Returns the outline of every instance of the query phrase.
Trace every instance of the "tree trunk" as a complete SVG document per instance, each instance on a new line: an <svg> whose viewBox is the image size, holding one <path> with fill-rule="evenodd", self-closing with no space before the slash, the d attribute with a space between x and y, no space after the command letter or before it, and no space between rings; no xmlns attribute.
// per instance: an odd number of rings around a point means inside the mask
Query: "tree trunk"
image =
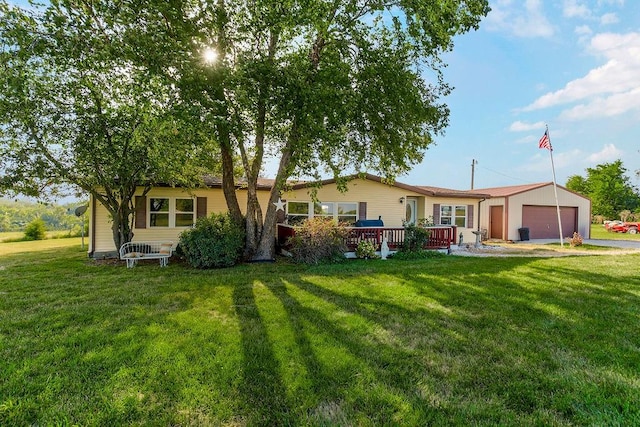
<svg viewBox="0 0 640 427"><path fill-rule="evenodd" d="M274 185L271 190L264 222L261 232L258 237L258 246L252 258L253 261L274 260L275 254L276 210L275 204L280 197L280 191L289 175L289 170L291 165L292 153L290 148L285 148L280 161L278 171Z"/></svg>
<svg viewBox="0 0 640 427"><path fill-rule="evenodd" d="M122 201L121 203L117 203L117 209L111 209L107 208L112 217L112 233L115 246L118 251L122 245L132 240L133 234L131 223L132 219L131 210L129 206L130 201Z"/></svg>
<svg viewBox="0 0 640 427"><path fill-rule="evenodd" d="M221 155L222 161L222 187L229 212L233 220L240 223L244 220L239 205L236 194L234 171L233 151L227 126L222 124L218 126L218 132L220 140Z"/></svg>

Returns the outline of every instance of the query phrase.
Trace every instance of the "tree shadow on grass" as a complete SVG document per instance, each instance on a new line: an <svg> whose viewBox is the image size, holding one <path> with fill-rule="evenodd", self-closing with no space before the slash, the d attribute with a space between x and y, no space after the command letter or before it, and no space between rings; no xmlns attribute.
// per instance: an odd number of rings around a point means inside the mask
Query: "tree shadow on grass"
<svg viewBox="0 0 640 427"><path fill-rule="evenodd" d="M261 425L268 426L293 424L294 420L289 410L285 388L280 375L280 365L274 354L273 345L269 340L268 331L259 312L252 285L239 285L234 288L233 295L233 300L239 321L243 354L241 391L244 402L243 412L249 425Z"/></svg>
<svg viewBox="0 0 640 427"><path fill-rule="evenodd" d="M313 352L303 323L311 323L334 343L355 356L359 362L358 375L370 371L369 387L384 391L350 398L352 407L356 407L372 422L388 422L406 417L423 422L449 420L475 413L475 419L498 423L544 419L550 406L559 411L558 418L583 422L613 421L638 416L637 412L620 406L620 401L630 390L623 380L609 380L608 389L617 389L617 397L593 401L592 388L577 385L599 372L619 372L620 360L635 360L618 352L606 361L598 353L598 341L606 347L616 346L616 338L606 337L606 327L596 313L592 319L588 311L604 305L598 312L617 311L614 306L620 297L633 306L639 298L623 290L600 289L598 284L611 282L612 276L568 268L555 270L558 276L570 275L578 282L559 292L549 287L549 270L530 265L535 259L522 259L495 262L471 271L452 271L448 274L431 274L415 270L399 274L406 287L415 289L417 295L437 301L445 310L429 307L409 307L382 299L373 285L372 296L356 291L321 285L321 276L310 280L298 277L269 288L287 308L299 343ZM327 311L300 303L286 286L292 286L313 296L350 316L366 319L367 327L356 330L329 319ZM495 274L497 267L515 272L524 265L541 286L532 286L511 276ZM312 358L307 370L319 369L313 382L330 382L336 379L326 374L321 361ZM353 388L328 390L325 386L316 393L328 399L340 398L340 393L355 393ZM637 323L637 319L627 309L622 322ZM570 363L583 360L584 370L574 371ZM588 409L575 409L581 399L590 401ZM382 328L389 339L378 339L377 328ZM595 343L581 344L594 337ZM367 275L359 278L366 285Z"/></svg>

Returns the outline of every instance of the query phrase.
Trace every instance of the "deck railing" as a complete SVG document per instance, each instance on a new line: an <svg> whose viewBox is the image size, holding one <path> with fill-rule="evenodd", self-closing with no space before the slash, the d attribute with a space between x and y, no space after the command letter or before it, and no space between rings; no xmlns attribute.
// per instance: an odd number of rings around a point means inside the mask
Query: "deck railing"
<svg viewBox="0 0 640 427"><path fill-rule="evenodd" d="M349 227L345 243L349 251L355 251L360 241L364 240L371 241L378 251L384 239L386 239L390 250L399 250L404 242L404 237L405 229L401 227ZM450 249L452 244L456 242L456 226L433 226L424 228L430 231L428 242L424 249ZM277 224L277 242L279 247L286 249L288 246L288 239L296 235L296 227L284 224Z"/></svg>

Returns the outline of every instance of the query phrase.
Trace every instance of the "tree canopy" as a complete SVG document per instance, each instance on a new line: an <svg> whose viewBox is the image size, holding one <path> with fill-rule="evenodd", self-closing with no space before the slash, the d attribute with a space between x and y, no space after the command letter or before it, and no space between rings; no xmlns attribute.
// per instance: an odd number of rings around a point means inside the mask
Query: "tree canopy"
<svg viewBox="0 0 640 427"><path fill-rule="evenodd" d="M318 178L327 173L339 179L347 172L373 172L392 180L422 160L425 151L447 126L449 111L443 99L452 90L444 80L442 53L453 49L453 37L476 28L489 11L488 0L317 0L253 1L203 0L118 2L111 0L85 2L52 0L44 16L52 19L25 19L49 28L31 30L53 35L49 50L40 50L30 58L53 57L56 77L67 64L74 64L69 77L83 81L100 72L113 73L105 80L94 80L80 92L97 105L94 93L125 85L114 92L123 95L117 102L100 104L125 109L121 113L111 112L108 117L123 124L120 128L148 149L150 140L161 145L155 129L164 129L156 108L171 104L189 112L190 122L206 126L220 151L223 188L230 213L239 221L243 215L236 197L234 172L239 161L246 179L248 198L245 212L247 253L256 260L273 258L276 211L274 206L289 178L303 176ZM276 158L279 166L265 213L257 200L257 181L267 157ZM41 46L25 35L4 42L6 56ZM149 118L142 127L127 127L133 118ZM106 135L103 128L77 132L82 135ZM27 134L32 145L43 136ZM66 100L51 107L53 112L70 102ZM58 43L64 48L59 56L52 54ZM46 121L58 124L60 117L50 115ZM14 160L14 170L24 163ZM73 134L63 140L78 140ZM85 115L74 111L73 118ZM103 123L91 117L90 123ZM28 69L40 71L40 65Z"/></svg>
<svg viewBox="0 0 640 427"><path fill-rule="evenodd" d="M147 73L119 52L122 45L116 34L102 32L102 23L79 5L77 9L53 0L46 10L23 10L0 2L0 47L0 193L42 197L45 192L55 194L61 186L70 184L92 195L104 205L111 215L114 240L116 247L132 238L133 197L138 185L148 188L157 183L193 183L204 172L194 160L204 158L199 153L209 154L213 146L204 134L195 132L193 122L182 120L180 114L174 114L172 94L168 85Z"/></svg>
<svg viewBox="0 0 640 427"><path fill-rule="evenodd" d="M627 210L634 212L640 205L640 197L637 189L630 182L630 178L626 175L627 171L624 167L621 160L617 160L611 163L606 163L598 165L594 168L586 168L587 177L576 175L570 176L565 186L571 190L584 195L590 198L592 202L592 213L595 215L601 215L610 219L617 218L620 212Z"/></svg>
<svg viewBox="0 0 640 427"><path fill-rule="evenodd" d="M177 5L149 0L121 13L131 18L127 25L142 63L155 72L174 77L182 99L203 108L203 114L214 123L214 133L222 151L225 193L230 211L239 218L240 212L233 190L232 155L239 152L247 183L249 196L246 209L247 247L256 259L272 258L276 201L289 178L299 176L319 177L327 173L339 179L346 171L378 173L391 180L421 161L425 150L447 125L449 111L442 99L451 90L443 79L441 54L453 48L453 36L476 28L489 9L486 0L392 1L350 0L228 1L184 1ZM275 183L265 215L257 202L256 185L267 155L279 160ZM201 55L214 49L217 55L215 63L204 63Z"/></svg>

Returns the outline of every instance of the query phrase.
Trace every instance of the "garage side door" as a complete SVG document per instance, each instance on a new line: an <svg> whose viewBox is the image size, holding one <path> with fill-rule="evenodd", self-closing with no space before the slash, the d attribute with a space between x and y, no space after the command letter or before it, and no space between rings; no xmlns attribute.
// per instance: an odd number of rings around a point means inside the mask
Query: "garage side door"
<svg viewBox="0 0 640 427"><path fill-rule="evenodd" d="M530 239L545 239L558 238L558 226L556 206L542 206L524 205L522 213L522 226L530 228ZM571 237L574 231L577 231L578 207L560 207L563 237Z"/></svg>

